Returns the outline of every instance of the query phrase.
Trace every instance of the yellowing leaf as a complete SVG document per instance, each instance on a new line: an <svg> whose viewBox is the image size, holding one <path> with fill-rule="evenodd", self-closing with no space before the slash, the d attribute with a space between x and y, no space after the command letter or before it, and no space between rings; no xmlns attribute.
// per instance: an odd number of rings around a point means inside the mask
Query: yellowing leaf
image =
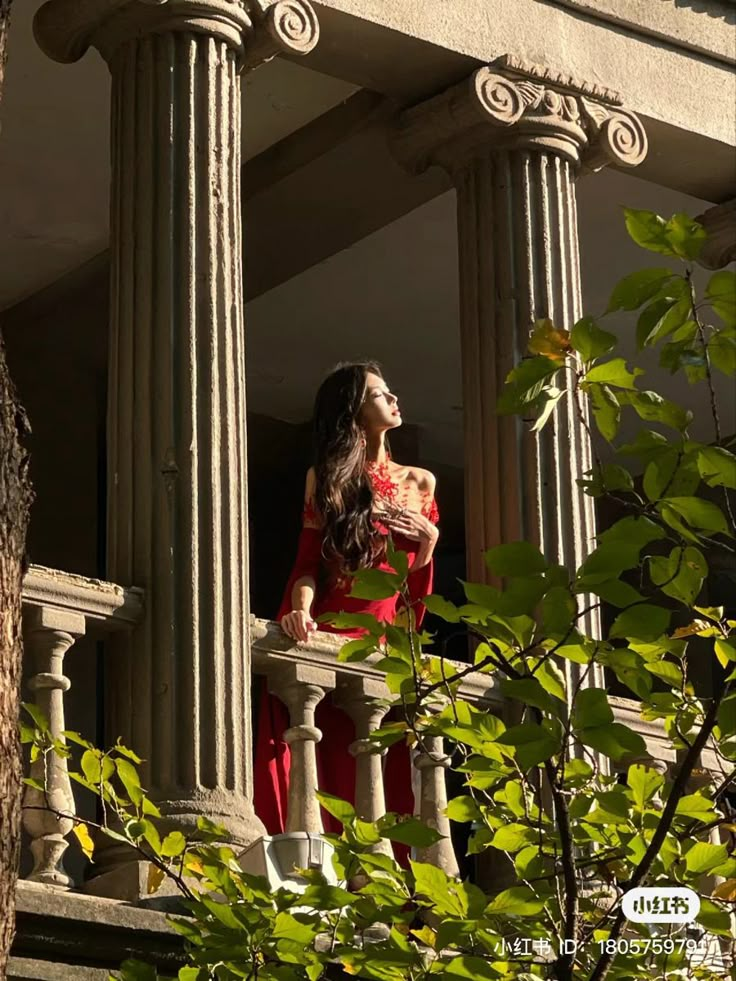
<svg viewBox="0 0 736 981"><path fill-rule="evenodd" d="M92 839L87 826L83 821L74 826L73 831L79 842L82 851L89 860L93 860L94 847L94 843Z"/></svg>
<svg viewBox="0 0 736 981"><path fill-rule="evenodd" d="M712 896L716 898L732 902L732 901L736 901L736 879L729 879L719 884L713 891Z"/></svg>
<svg viewBox="0 0 736 981"><path fill-rule="evenodd" d="M147 883L147 891L149 895L156 892L159 888L164 878L165 874L164 870L160 868L153 863L149 864Z"/></svg>
<svg viewBox="0 0 736 981"><path fill-rule="evenodd" d="M560 361L564 360L571 348L569 331L555 327L550 319L541 319L536 322L535 328L530 338L528 348L530 353L543 356L555 361Z"/></svg>
<svg viewBox="0 0 736 981"><path fill-rule="evenodd" d="M415 936L423 943L431 948L435 948L436 938L436 932L426 925L419 929L412 929L410 932Z"/></svg>

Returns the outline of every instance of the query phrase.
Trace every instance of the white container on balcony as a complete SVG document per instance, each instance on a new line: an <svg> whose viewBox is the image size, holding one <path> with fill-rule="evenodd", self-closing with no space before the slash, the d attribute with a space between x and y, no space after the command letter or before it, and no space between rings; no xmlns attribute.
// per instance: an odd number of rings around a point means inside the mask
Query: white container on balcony
<svg viewBox="0 0 736 981"><path fill-rule="evenodd" d="M285 885L295 892L303 892L308 882L298 873L299 869L319 869L329 884L337 884L337 877L332 862L333 846L318 834L298 831L262 837L237 856L241 867L247 873L266 877L273 890Z"/></svg>

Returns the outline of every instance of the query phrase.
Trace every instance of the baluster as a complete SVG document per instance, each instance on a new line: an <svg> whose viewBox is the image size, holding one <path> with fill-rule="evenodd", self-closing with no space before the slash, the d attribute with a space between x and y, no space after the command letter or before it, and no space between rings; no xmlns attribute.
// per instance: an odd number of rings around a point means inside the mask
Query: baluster
<svg viewBox="0 0 736 981"><path fill-rule="evenodd" d="M290 663L272 670L269 675L269 688L288 708L290 719L290 726L283 735L284 741L290 746L291 755L286 832L300 831L319 834L324 832L319 803L315 794L319 788L317 770L316 745L322 738L322 733L315 725L315 709L327 692L335 688L336 676L334 671L299 663Z"/></svg>
<svg viewBox="0 0 736 981"><path fill-rule="evenodd" d="M69 777L67 759L55 753L50 753L31 764L30 776L46 786L46 793L27 785L23 799L23 825L30 837L34 864L28 880L66 888L73 886L73 881L63 868L62 858L68 846L67 837L74 826L71 818L58 818L54 812L75 814L75 802ZM50 731L54 738L64 741L64 693L70 689L70 682L63 672L64 656L77 638L85 634L85 617L77 613L40 606L24 610L24 632L25 648L33 658L37 673L30 679L29 688L35 693L35 703L48 720Z"/></svg>
<svg viewBox="0 0 736 981"><path fill-rule="evenodd" d="M445 771L450 765L450 759L444 751L444 742L442 736L424 735L423 746L417 750L414 760L414 766L418 769L420 777L419 799L416 803L415 811L426 824L436 829L443 837L435 843L425 848L418 849L418 860L437 866L450 876L459 876L459 869L451 839L450 822L445 813L448 804Z"/></svg>
<svg viewBox="0 0 736 981"><path fill-rule="evenodd" d="M361 676L342 678L335 701L350 717L355 725L356 738L348 748L356 761L355 808L359 818L369 822L375 822L386 813L385 792L383 776L382 759L387 752L369 739L370 734L378 729L389 708L376 700L388 697L388 690L383 680ZM383 839L370 850L393 857L390 841Z"/></svg>

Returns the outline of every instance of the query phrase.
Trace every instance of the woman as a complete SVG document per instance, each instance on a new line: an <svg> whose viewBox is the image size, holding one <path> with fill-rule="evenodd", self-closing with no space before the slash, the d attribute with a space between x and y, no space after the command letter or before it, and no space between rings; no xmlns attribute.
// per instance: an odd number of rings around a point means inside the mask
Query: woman
<svg viewBox="0 0 736 981"><path fill-rule="evenodd" d="M388 388L377 363L340 364L323 382L317 394L314 411L315 465L307 474L302 528L297 556L277 618L286 634L295 641L306 642L317 629L359 637L365 630L341 630L316 621L323 613L372 613L380 622L393 622L403 602L399 592L387 599L365 600L350 596L353 572L367 568L392 570L387 558L387 538L391 534L395 548L407 553L409 569L407 585L415 621L419 626L424 612L420 600L432 591L432 557L438 538L434 475L420 468L400 465L390 458L386 436L403 423L396 396ZM289 723L285 710L279 701L270 698L260 716L256 758L256 809L271 834L284 830L289 751L279 738ZM320 786L328 792L350 800L354 792L354 762L347 749L353 738L350 720L325 699L317 710L317 724L325 735L319 747ZM386 787L389 810L411 811L406 772L397 783L401 794L393 793L389 772L398 754L388 755Z"/></svg>

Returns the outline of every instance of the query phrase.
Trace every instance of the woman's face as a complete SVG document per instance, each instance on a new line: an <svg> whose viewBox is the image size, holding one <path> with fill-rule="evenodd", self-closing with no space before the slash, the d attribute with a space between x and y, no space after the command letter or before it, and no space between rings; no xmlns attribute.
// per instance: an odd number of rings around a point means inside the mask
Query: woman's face
<svg viewBox="0 0 736 981"><path fill-rule="evenodd" d="M359 423L368 434L396 428L402 424L402 420L397 398L389 389L384 379L378 375L368 372L366 376L366 385L364 399L359 415Z"/></svg>

